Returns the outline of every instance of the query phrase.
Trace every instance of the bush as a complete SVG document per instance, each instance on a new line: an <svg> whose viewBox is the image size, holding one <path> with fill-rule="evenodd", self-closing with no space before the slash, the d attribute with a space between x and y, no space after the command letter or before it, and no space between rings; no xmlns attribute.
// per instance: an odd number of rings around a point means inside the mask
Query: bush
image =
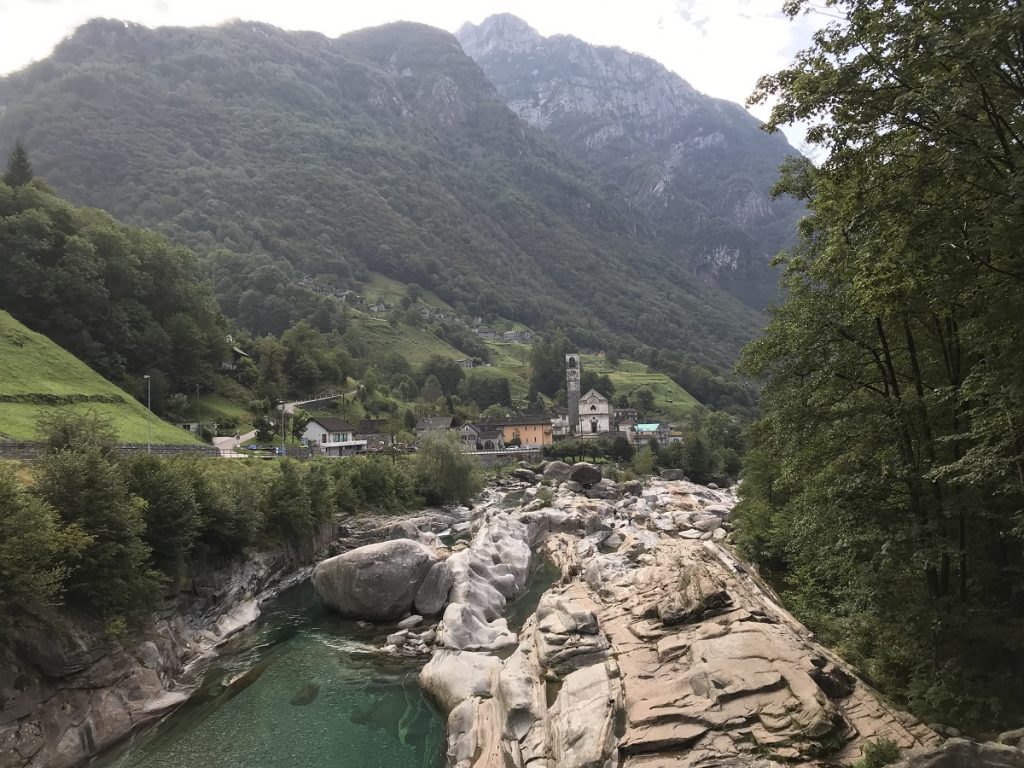
<svg viewBox="0 0 1024 768"><path fill-rule="evenodd" d="M430 435L423 440L415 460L415 471L416 489L428 504L466 503L482 488L482 479L473 459L463 452L458 438L451 434Z"/></svg>
<svg viewBox="0 0 1024 768"><path fill-rule="evenodd" d="M863 746L863 757L854 764L854 768L882 768L899 760L901 753L897 744L889 739L881 739L877 741L868 741Z"/></svg>

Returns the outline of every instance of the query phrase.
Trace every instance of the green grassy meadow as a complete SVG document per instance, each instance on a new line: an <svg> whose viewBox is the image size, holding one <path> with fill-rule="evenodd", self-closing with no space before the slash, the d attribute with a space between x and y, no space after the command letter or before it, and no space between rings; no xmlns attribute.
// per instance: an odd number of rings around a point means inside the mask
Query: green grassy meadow
<svg viewBox="0 0 1024 768"><path fill-rule="evenodd" d="M75 357L45 337L28 329L5 312L0 311L0 434L15 440L37 440L36 423L39 415L59 410L76 413L94 412L111 420L121 441L145 443L147 439L147 409L128 394L101 376ZM153 444L200 444L191 434L152 416L151 421ZM54 404L46 403L47 396L92 398L93 401ZM4 400L16 397L13 403Z"/></svg>

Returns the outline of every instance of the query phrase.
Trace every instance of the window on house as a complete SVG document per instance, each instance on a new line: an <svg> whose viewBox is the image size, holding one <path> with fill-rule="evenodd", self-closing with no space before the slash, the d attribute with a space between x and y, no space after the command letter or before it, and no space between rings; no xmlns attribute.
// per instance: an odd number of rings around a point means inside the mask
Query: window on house
<svg viewBox="0 0 1024 768"><path fill-rule="evenodd" d="M327 433L322 433L321 436L321 443L326 443L327 441Z"/></svg>

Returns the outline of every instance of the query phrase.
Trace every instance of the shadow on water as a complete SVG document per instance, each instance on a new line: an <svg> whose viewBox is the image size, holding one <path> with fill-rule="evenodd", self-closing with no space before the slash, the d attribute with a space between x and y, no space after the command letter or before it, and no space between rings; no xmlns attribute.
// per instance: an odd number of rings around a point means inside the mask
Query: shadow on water
<svg viewBox="0 0 1024 768"><path fill-rule="evenodd" d="M172 715L91 764L100 768L238 768L287 766L365 768L436 768L443 765L444 721L420 692L417 680L420 663L382 658L375 654L388 630L363 627L327 612L316 598L308 582L289 590L267 606L257 626L234 641L205 670L200 690Z"/></svg>
<svg viewBox="0 0 1024 768"><path fill-rule="evenodd" d="M526 621L535 611L541 597L561 576L561 571L546 558L541 558L533 572L527 589L519 599L509 605L505 614L510 628L518 632Z"/></svg>

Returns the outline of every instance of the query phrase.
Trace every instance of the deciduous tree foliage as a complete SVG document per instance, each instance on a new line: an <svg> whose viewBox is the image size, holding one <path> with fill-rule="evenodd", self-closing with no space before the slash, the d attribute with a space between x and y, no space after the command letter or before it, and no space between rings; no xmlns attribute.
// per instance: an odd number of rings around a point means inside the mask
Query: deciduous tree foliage
<svg viewBox="0 0 1024 768"><path fill-rule="evenodd" d="M0 184L0 305L29 327L43 333L116 383L125 384L128 376L135 380L125 388L139 392L137 377L144 372L164 371L174 388L190 389L210 376L226 357L226 324L209 288L202 281L195 255L152 232L122 225L101 211L73 207L46 190L38 181L14 189L5 183Z"/></svg>
<svg viewBox="0 0 1024 768"><path fill-rule="evenodd" d="M810 139L828 152L820 168L794 162L786 169L779 190L806 199L813 214L803 223L801 245L783 258L789 295L762 337L744 352L743 370L765 380L763 419L753 428L741 509L743 547L777 572L797 612L854 658L879 683L923 714L974 725L1017 715L1023 678L1024 586L1021 538L1024 500L1024 327L1019 308L1024 289L1021 165L1024 159L1024 12L1019 2L828 0L827 12L836 17L786 71L761 79L754 101L777 98L770 125L807 119ZM807 0L786 3L791 16L813 7Z"/></svg>

